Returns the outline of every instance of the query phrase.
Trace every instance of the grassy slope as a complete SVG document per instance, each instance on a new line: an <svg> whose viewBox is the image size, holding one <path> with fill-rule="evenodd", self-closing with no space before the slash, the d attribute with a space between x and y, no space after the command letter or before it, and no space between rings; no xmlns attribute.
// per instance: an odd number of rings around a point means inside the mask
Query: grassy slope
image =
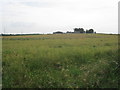
<svg viewBox="0 0 120 90"><path fill-rule="evenodd" d="M118 40L116 35L112 35L90 34L70 34L66 35L62 34L64 35L47 35L25 36L11 36L3 37L3 87L74 87L74 88L78 87L82 88L83 87L102 87L102 88L106 87L110 88L111 87L118 87L117 82L118 77L116 72L118 56L117 47L118 46L117 42Z"/></svg>

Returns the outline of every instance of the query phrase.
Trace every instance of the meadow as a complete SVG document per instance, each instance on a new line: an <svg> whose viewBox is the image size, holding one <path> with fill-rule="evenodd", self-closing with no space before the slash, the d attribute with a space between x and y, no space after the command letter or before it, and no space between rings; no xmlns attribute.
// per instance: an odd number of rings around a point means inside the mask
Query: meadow
<svg viewBox="0 0 120 90"><path fill-rule="evenodd" d="M118 88L118 81L119 77L118 72L118 35L100 34L55 34L51 35L36 35L14 36L3 36L2 39L2 71L3 69L2 78L2 87L5 88Z"/></svg>

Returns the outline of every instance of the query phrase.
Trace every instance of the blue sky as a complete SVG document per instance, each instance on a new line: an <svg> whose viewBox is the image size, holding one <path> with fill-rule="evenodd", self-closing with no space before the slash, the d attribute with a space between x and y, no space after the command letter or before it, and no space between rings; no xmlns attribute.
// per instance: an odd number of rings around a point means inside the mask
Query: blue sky
<svg viewBox="0 0 120 90"><path fill-rule="evenodd" d="M92 28L97 32L104 33L118 33L118 0L1 0L0 3L1 3L0 14L1 17L0 17L2 21L0 23L3 25L0 25L1 29L1 32L10 33L30 33L34 32L47 33L51 33L55 31L62 31L64 32L69 31L73 31L73 28L78 27L86 29L84 30ZM4 30L5 28L5 32Z"/></svg>

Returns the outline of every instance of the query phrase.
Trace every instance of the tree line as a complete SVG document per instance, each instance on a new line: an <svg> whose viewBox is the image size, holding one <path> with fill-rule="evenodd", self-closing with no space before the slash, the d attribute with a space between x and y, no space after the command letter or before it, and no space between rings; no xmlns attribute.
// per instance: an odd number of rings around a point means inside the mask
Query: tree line
<svg viewBox="0 0 120 90"><path fill-rule="evenodd" d="M97 33L95 32L94 31L93 29L86 30L86 31L82 28L74 28L74 33Z"/></svg>

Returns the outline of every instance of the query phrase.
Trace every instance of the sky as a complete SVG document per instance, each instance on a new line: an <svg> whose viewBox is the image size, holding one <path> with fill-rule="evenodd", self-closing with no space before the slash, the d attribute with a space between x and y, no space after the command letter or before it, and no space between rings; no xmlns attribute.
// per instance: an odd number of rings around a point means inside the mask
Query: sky
<svg viewBox="0 0 120 90"><path fill-rule="evenodd" d="M91 27L95 31L99 33L118 33L118 1L120 0L0 0L0 28L1 26L0 32L3 33L43 33L41 34L51 33L57 31L64 31L62 32L71 31L75 31L72 29L77 28L91 29Z"/></svg>

